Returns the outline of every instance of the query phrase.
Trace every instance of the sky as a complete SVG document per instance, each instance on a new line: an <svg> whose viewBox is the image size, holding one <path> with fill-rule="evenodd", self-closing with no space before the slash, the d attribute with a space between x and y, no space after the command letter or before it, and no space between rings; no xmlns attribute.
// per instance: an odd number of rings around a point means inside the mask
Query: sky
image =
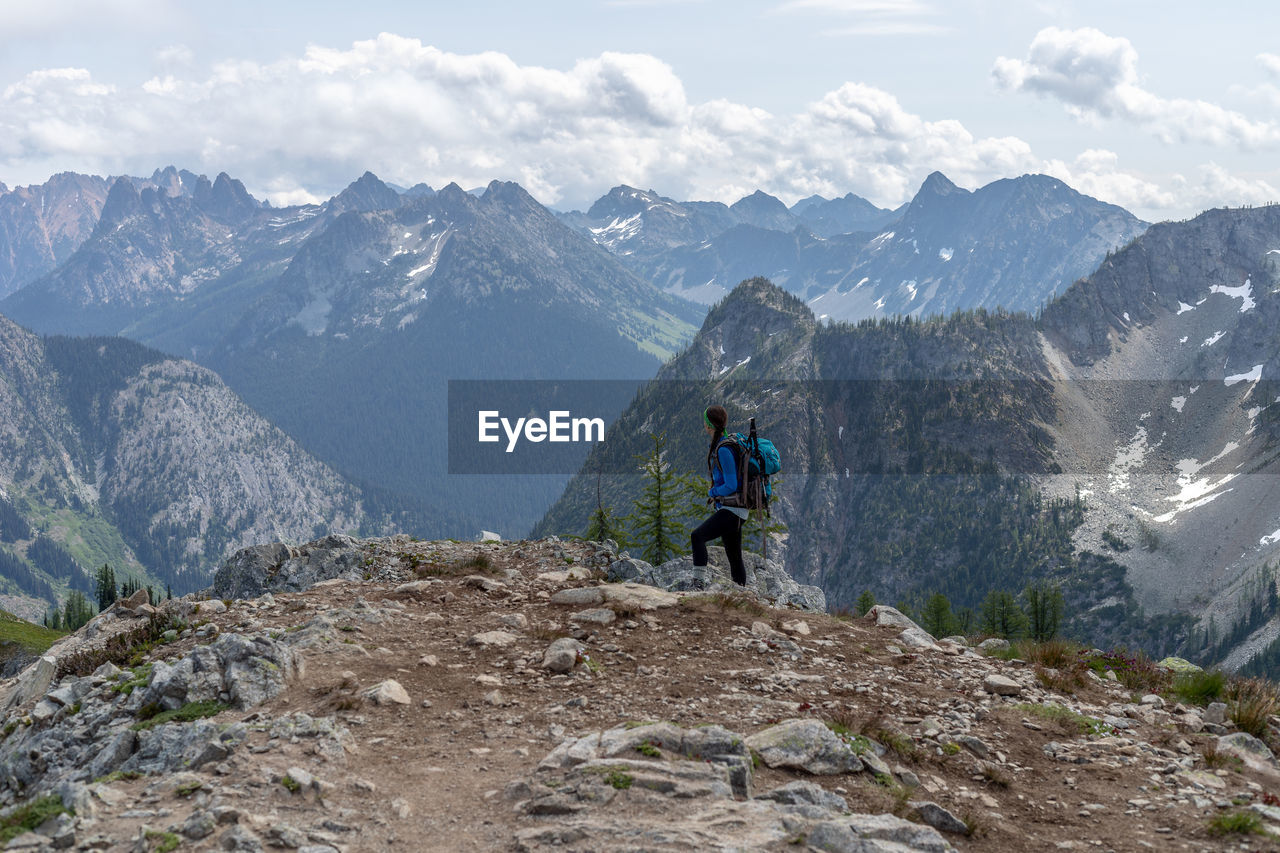
<svg viewBox="0 0 1280 853"><path fill-rule="evenodd" d="M556 209L584 209L614 186L625 183L681 200L734 201L760 188L790 204L815 193L830 198L852 192L886 208L904 204L935 169L970 190L998 179L1039 171L1151 221L1187 218L1209 207L1280 202L1280 5L1257 2L1223 4L1138 0L589 0L329 3L157 0L0 0L0 182L13 186L42 182L57 171L145 175L165 165L240 178L254 195L280 205L326 199L367 170L398 185L482 187L492 180L513 180Z"/></svg>

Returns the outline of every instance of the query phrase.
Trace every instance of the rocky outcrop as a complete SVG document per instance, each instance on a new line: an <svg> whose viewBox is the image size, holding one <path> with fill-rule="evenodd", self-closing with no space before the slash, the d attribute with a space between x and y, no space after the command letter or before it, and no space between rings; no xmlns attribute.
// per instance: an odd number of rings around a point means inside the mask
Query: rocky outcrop
<svg viewBox="0 0 1280 853"><path fill-rule="evenodd" d="M688 729L668 723L616 728L577 739L567 739L538 764L538 776L508 784L506 795L537 826L516 831L517 851L601 849L708 850L781 849L783 845L809 844L807 849L872 853L909 850L946 852L955 849L937 830L888 815L851 814L843 797L800 779L752 797L753 762L750 751L759 748L764 763L821 773L856 773L864 768L849 747L819 721L794 718L750 738L719 726Z"/></svg>
<svg viewBox="0 0 1280 853"><path fill-rule="evenodd" d="M658 587L670 591L742 591L729 574L728 562L723 548L709 547L707 567L695 567L690 556L677 557L656 567L633 557L625 557L611 564L608 569L608 578L613 581L632 581ZM763 599L779 605L820 612L826 612L826 596L818 587L799 584L777 563L752 553L743 553L748 580L745 589Z"/></svg>
<svg viewBox="0 0 1280 853"><path fill-rule="evenodd" d="M359 544L349 536L334 534L295 548L278 543L248 547L234 554L215 574L212 590L215 596L223 598L255 598L268 592L305 590L319 581L334 579L360 580L363 574L364 553Z"/></svg>

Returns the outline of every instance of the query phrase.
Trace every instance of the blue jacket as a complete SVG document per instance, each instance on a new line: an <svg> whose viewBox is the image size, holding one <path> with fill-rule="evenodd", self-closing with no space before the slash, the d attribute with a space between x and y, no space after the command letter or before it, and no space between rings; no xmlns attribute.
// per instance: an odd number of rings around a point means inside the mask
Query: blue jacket
<svg viewBox="0 0 1280 853"><path fill-rule="evenodd" d="M708 492L709 497L719 497L733 494L738 491L737 465L734 453L728 446L722 445L717 452L717 460L719 464L711 466L712 486ZM717 510L721 508L720 502L716 501L714 505Z"/></svg>

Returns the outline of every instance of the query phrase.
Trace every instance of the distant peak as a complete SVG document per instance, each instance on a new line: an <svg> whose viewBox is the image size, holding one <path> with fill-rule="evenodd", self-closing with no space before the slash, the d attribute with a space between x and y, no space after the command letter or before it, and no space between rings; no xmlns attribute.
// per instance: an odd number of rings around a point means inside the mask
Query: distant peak
<svg viewBox="0 0 1280 853"><path fill-rule="evenodd" d="M946 195L956 192L965 192L939 171L933 171L925 180L921 186L917 196L929 194L934 195Z"/></svg>
<svg viewBox="0 0 1280 853"><path fill-rule="evenodd" d="M356 210L365 212L398 208L402 200L400 194L383 182L372 171L366 171L332 200L331 207L336 211Z"/></svg>
<svg viewBox="0 0 1280 853"><path fill-rule="evenodd" d="M131 179L124 176L115 180L109 190L100 215L98 229L103 230L106 226L120 223L142 210L141 197L138 190Z"/></svg>

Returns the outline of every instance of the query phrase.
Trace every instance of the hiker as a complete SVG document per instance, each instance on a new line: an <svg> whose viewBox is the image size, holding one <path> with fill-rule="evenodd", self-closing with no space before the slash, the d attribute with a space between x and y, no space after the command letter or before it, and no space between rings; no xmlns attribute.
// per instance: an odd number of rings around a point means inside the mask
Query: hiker
<svg viewBox="0 0 1280 853"><path fill-rule="evenodd" d="M742 528L748 516L748 510L741 507L724 507L717 498L736 494L739 490L737 448L734 443L726 440L727 412L722 406L714 405L704 410L704 429L711 437L707 458L708 470L713 484L708 492L708 502L714 505L715 513L692 532L691 541L694 567L706 567L708 559L706 542L720 538L729 562L733 581L742 586L746 586L746 573L742 555Z"/></svg>

